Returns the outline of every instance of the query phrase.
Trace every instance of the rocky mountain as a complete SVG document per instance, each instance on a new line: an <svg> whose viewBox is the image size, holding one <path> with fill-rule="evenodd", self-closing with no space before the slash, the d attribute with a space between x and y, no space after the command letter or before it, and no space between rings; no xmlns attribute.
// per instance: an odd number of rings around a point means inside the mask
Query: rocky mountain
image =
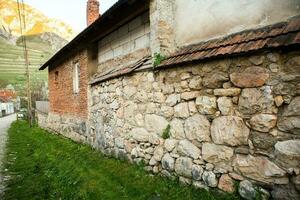
<svg viewBox="0 0 300 200"><path fill-rule="evenodd" d="M48 18L44 14L32 7L27 5L24 5L26 20L26 30L23 32L26 39L28 49L29 69L31 76L32 88L39 88L39 85L47 83L47 71L38 71L39 67L44 63L56 52L60 49L70 40L75 36L73 29L62 21ZM0 0L0 88L4 87L8 84L12 84L16 89L19 94L23 95L26 80L25 73L25 62L22 38L21 36L19 23L17 2L14 0Z"/></svg>
<svg viewBox="0 0 300 200"><path fill-rule="evenodd" d="M68 41L62 38L61 37L54 33L49 32L45 32L40 34L30 35L25 36L26 38L27 47L31 49L47 52L51 54L56 52L66 45ZM17 46L21 46L23 45L21 36L16 40L16 44Z"/></svg>
<svg viewBox="0 0 300 200"><path fill-rule="evenodd" d="M32 35L41 34L47 32L54 33L67 40L71 40L75 34L73 30L70 26L59 20L49 18L42 13L38 10L24 3L24 10L26 21L26 29L24 32L25 35ZM0 28L4 30L8 33L15 36L20 36L20 30L18 14L18 9L17 2L13 0L0 0Z"/></svg>

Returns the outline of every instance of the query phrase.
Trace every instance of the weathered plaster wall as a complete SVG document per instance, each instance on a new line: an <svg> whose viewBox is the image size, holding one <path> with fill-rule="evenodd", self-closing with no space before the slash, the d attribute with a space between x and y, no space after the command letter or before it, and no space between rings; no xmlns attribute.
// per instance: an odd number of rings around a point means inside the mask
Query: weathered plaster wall
<svg viewBox="0 0 300 200"><path fill-rule="evenodd" d="M87 138L89 143L106 154L136 162L143 160L147 165L144 169L170 177L178 177L181 182L199 187L216 187L228 192L234 192L235 181L241 181L240 192L246 191L246 196L250 195L255 196L255 190L249 191L245 188L254 188L247 179L269 190L260 189L263 195L267 195L270 190L274 198L287 199L299 199L300 133L300 89L300 52L293 52L286 54L264 52L257 55L223 59L158 71L155 73L151 70L137 73L97 84L91 87L90 96L90 113L89 128ZM170 138L163 139L162 134L170 124Z"/></svg>
<svg viewBox="0 0 300 200"><path fill-rule="evenodd" d="M286 20L287 18L300 14L300 0L188 0L190 1L182 0L176 0L174 19L175 19L176 41L179 46L196 43L206 40L226 35L247 29L255 28Z"/></svg>

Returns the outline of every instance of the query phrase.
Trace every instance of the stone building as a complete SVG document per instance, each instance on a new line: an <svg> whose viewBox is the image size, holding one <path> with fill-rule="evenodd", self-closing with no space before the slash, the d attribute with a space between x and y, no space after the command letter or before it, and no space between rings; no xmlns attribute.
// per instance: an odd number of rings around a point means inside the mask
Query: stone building
<svg viewBox="0 0 300 200"><path fill-rule="evenodd" d="M248 199L254 199L259 195L265 198L284 199L299 199L300 179L300 23L299 11L300 2L296 0L255 0L249 1L211 0L188 1L184 0L120 0L99 18L98 8L93 7L99 5L95 0L89 0L87 10L92 16L87 15L87 23L96 20L42 66L41 70L48 68L49 80L50 111L48 116L39 116L40 126L52 130L76 141L87 143L105 154L138 163L144 161L146 170L169 177L177 177L181 182L201 188L216 187L227 192L235 192L235 183L240 181L239 194Z"/></svg>

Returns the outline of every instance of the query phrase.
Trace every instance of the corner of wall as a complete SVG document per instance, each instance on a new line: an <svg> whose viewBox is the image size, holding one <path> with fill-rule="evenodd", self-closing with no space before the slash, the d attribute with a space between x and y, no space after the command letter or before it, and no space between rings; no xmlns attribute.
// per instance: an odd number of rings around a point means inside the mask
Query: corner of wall
<svg viewBox="0 0 300 200"><path fill-rule="evenodd" d="M150 40L151 52L153 56L155 53L159 53L165 56L167 56L175 52L177 47L176 46L175 34L174 27L174 4L173 0L151 0L150 3L150 22L151 36Z"/></svg>

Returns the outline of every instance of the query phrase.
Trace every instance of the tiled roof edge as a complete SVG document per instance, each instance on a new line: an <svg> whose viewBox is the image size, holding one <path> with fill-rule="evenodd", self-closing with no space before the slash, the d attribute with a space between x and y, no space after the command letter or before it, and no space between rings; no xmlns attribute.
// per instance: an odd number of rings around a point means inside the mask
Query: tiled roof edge
<svg viewBox="0 0 300 200"><path fill-rule="evenodd" d="M300 15L291 18L287 21L278 23L260 28L256 29L245 30L241 32L235 33L225 37L211 40L194 45L184 47L163 61L159 66L160 67L179 64L193 61L206 59L215 57L219 56L230 55L255 51L265 48L272 48L285 47L289 45L298 44L300 43Z"/></svg>

